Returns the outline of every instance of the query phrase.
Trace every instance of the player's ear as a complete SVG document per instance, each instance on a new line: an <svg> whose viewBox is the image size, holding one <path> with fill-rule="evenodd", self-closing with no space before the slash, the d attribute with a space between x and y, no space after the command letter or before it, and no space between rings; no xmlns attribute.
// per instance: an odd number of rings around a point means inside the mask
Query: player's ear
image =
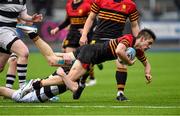
<svg viewBox="0 0 180 116"><path fill-rule="evenodd" d="M141 35L140 41L143 42L145 41L145 38L142 36Z"/></svg>

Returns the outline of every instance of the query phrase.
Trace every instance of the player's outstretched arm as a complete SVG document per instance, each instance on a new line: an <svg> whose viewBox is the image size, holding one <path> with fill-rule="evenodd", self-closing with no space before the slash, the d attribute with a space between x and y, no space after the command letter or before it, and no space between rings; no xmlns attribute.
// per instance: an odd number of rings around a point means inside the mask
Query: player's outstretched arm
<svg viewBox="0 0 180 116"><path fill-rule="evenodd" d="M151 66L148 60L146 59L147 60L143 62L145 75L147 82L147 84L151 83L152 79L151 70Z"/></svg>
<svg viewBox="0 0 180 116"><path fill-rule="evenodd" d="M58 57L55 55L51 47L43 40L42 39L38 34L33 32L34 33L30 33L28 34L30 38L31 38L38 49L40 50L41 54L45 57L48 62L49 65L52 66L60 66L64 65L63 63L62 65L60 61L63 60L63 57L60 56Z"/></svg>
<svg viewBox="0 0 180 116"><path fill-rule="evenodd" d="M69 60L73 60L71 61L75 60L75 58L73 54L74 53L66 54L65 54L62 56L63 53L60 54L62 55L59 55L55 54L50 46L41 38L37 32L37 28L35 27L24 25L18 25L15 27L20 29L29 35L29 38L33 41L36 46L40 51L43 56L45 57L48 62L49 65L52 66L62 66L66 65L66 61L65 63L66 59L69 63ZM68 56L70 57L67 57Z"/></svg>

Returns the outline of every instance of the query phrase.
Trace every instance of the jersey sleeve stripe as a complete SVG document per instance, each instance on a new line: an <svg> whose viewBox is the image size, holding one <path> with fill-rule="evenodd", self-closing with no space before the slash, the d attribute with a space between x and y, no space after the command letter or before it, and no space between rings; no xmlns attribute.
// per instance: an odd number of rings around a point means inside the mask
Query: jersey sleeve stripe
<svg viewBox="0 0 180 116"><path fill-rule="evenodd" d="M125 45L127 47L129 47L129 41L125 39L120 42Z"/></svg>
<svg viewBox="0 0 180 116"><path fill-rule="evenodd" d="M129 16L131 17L129 17L131 22L137 20L139 18L139 14L138 11L136 11Z"/></svg>
<svg viewBox="0 0 180 116"><path fill-rule="evenodd" d="M91 11L97 14L99 12L100 8L94 3L93 2L91 9Z"/></svg>
<svg viewBox="0 0 180 116"><path fill-rule="evenodd" d="M147 58L144 56L139 58L138 59L142 62L146 61Z"/></svg>

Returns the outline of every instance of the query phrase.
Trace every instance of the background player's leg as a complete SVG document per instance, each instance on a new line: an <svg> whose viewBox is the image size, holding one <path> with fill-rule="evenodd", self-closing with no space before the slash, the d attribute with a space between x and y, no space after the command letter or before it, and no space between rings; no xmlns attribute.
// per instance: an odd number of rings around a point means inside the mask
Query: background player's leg
<svg viewBox="0 0 180 116"><path fill-rule="evenodd" d="M6 78L6 86L7 88L11 88L11 90L14 83L16 77L16 73L17 69L16 71L17 67L17 56L15 54L11 54L11 55L8 61L9 66L7 71Z"/></svg>
<svg viewBox="0 0 180 116"><path fill-rule="evenodd" d="M24 85L26 81L27 69L27 65L28 61L29 51L27 47L23 42L23 41L19 39L15 41L12 45L10 49L11 49L11 52L16 53L17 57L18 55L17 64L17 74L19 78L20 82L20 86L21 88L23 84Z"/></svg>
<svg viewBox="0 0 180 116"><path fill-rule="evenodd" d="M123 101L128 100L124 95L124 91L127 79L127 67L128 66L124 65L118 63L120 62L116 61L117 70L116 71L116 79L118 92L117 93L117 98L115 98L119 101Z"/></svg>

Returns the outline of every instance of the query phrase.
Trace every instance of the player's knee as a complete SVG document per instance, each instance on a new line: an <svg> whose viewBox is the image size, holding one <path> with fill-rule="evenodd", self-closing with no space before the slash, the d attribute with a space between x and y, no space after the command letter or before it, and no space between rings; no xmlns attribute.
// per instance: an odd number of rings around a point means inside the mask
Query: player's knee
<svg viewBox="0 0 180 116"><path fill-rule="evenodd" d="M19 53L18 57L25 58L27 59L29 56L29 50L27 49L25 50L24 50L20 53Z"/></svg>
<svg viewBox="0 0 180 116"><path fill-rule="evenodd" d="M26 58L30 57L29 56L29 51L25 51L22 56Z"/></svg>

